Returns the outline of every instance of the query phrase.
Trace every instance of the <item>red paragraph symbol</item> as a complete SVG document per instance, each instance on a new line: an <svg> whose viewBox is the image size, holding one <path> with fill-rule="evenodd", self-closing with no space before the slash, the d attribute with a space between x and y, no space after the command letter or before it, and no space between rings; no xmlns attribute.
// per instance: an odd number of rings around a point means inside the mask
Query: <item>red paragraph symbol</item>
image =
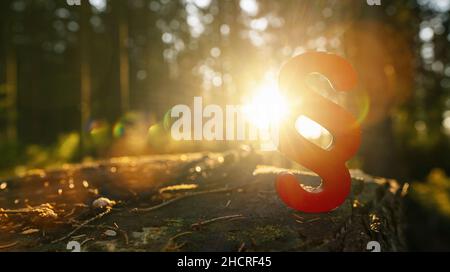
<svg viewBox="0 0 450 272"><path fill-rule="evenodd" d="M291 111L291 115L287 122L281 126L279 149L284 155L319 175L322 179L321 185L313 189L309 189L302 185L292 173L279 174L276 181L276 189L279 196L287 206L299 211L310 213L327 212L336 208L344 202L351 189L351 179L349 171L345 164L357 151L360 145L361 136L360 125L352 114L337 104L327 99L312 89L306 82L309 75L317 73L327 78L336 91L349 91L357 85L357 74L351 65L344 59L336 55L320 52L311 52L294 57L283 66L280 73L280 89L288 97L295 100L296 106ZM333 137L333 143L329 149L324 149L309 141L297 132L295 125L295 119L300 116L304 116L318 123L330 132Z"/></svg>

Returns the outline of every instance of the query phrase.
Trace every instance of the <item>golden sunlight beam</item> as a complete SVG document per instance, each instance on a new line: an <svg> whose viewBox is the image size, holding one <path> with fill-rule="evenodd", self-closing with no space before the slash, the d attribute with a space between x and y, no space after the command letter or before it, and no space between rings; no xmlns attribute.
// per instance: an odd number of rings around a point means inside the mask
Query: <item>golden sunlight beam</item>
<svg viewBox="0 0 450 272"><path fill-rule="evenodd" d="M248 122L258 128L262 129L266 129L270 127L270 125L280 123L282 119L286 116L288 109L287 103L286 102L279 92L276 84L266 84L259 87L255 93L254 97L252 99L249 103L244 105L243 110Z"/></svg>
<svg viewBox="0 0 450 272"><path fill-rule="evenodd" d="M289 107L288 100L279 93L277 81L267 77L266 80L252 93L254 94L248 103L244 104L243 111L247 122L251 125L262 130L268 130L271 126L280 124L289 112ZM324 149L330 148L332 144L332 135L324 128L319 124L305 116L299 116L295 123L295 127L298 133L315 144Z"/></svg>

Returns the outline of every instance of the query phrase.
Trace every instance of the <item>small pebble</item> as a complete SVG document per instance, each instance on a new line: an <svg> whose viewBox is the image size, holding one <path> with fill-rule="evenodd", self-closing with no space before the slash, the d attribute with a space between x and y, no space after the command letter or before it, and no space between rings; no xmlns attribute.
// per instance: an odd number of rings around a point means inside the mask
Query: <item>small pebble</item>
<svg viewBox="0 0 450 272"><path fill-rule="evenodd" d="M92 207L97 209L112 208L116 203L116 202L104 197L101 197L92 202Z"/></svg>
<svg viewBox="0 0 450 272"><path fill-rule="evenodd" d="M104 236L105 235L109 237L113 237L117 236L117 235L116 231L112 230L107 230L104 232Z"/></svg>

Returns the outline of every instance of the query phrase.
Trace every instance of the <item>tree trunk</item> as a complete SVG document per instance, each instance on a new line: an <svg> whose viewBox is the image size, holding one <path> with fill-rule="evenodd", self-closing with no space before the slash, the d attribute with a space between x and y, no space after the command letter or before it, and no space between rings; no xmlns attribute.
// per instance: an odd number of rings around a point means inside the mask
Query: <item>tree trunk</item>
<svg viewBox="0 0 450 272"><path fill-rule="evenodd" d="M3 27L1 36L5 39L2 47L4 51L5 63L5 87L0 90L0 107L4 108L6 114L5 117L5 127L4 131L0 132L0 136L4 136L9 141L13 141L17 140L17 64L17 59L16 52L13 40L13 36L10 30L11 27L10 16L8 16L6 11L9 9L8 1L7 4L3 4L1 9L5 11L1 15L1 22Z"/></svg>
<svg viewBox="0 0 450 272"><path fill-rule="evenodd" d="M117 22L118 20L119 48L119 69L120 91L121 108L122 114L126 114L130 107L130 80L128 42L129 37L128 18L128 5L127 1L116 1L115 3L116 13L118 17Z"/></svg>
<svg viewBox="0 0 450 272"><path fill-rule="evenodd" d="M7 139L11 141L15 141L17 137L17 122L16 124L17 116L17 103L16 105L17 97L17 59L15 50L14 45L10 44L6 46L7 50L6 55L6 105L7 112L6 121L6 133ZM8 41L9 39L5 40Z"/></svg>
<svg viewBox="0 0 450 272"><path fill-rule="evenodd" d="M81 7L81 14L80 45L80 93L81 97L80 98L81 123L80 134L82 154L85 150L86 136L85 134L91 114L92 102L91 104L92 86L91 72L90 55L90 30L91 28L89 23L91 12L91 7L88 1L84 1Z"/></svg>
<svg viewBox="0 0 450 272"><path fill-rule="evenodd" d="M24 177L7 181L7 188L0 192L0 229L0 246L3 250L66 251L66 245L70 240L82 244L82 251L366 251L367 243L374 240L380 243L382 251L405 251L402 217L402 196L407 192L396 181L370 177L359 171L353 171L352 192L344 204L332 212L320 214L307 214L295 211L285 206L278 197L274 189L274 180L281 169L267 166L257 166L263 163L261 154L247 150L238 150L222 153L203 153L166 155L136 158L127 157L83 165L76 165L53 171L35 171ZM117 202L111 210L95 210L90 204L101 196ZM307 182L319 182L318 177L311 173L299 172L299 176Z"/></svg>

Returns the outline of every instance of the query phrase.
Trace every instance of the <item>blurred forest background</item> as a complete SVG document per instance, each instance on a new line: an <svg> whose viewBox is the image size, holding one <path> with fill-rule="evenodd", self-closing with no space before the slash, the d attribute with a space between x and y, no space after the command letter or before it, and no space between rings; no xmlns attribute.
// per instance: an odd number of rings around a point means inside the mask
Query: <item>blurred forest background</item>
<svg viewBox="0 0 450 272"><path fill-rule="evenodd" d="M194 96L203 96L205 103L238 104L255 90L274 79L281 64L291 57L309 50L330 51L345 57L355 66L360 78L357 94L356 113L363 126L363 145L352 165L361 168L369 174L393 178L413 183L409 213L411 219L410 244L411 249L450 249L449 227L450 223L450 169L450 0L415 0L381 1L381 5L369 5L366 0L142 0L82 0L79 6L76 0L1 0L0 9L0 177L25 174L29 169L60 166L66 163L118 156L205 150L222 150L232 147L233 143L200 143L185 145L171 141L169 110L175 104L191 104ZM424 238L421 226L433 233L437 239Z"/></svg>

